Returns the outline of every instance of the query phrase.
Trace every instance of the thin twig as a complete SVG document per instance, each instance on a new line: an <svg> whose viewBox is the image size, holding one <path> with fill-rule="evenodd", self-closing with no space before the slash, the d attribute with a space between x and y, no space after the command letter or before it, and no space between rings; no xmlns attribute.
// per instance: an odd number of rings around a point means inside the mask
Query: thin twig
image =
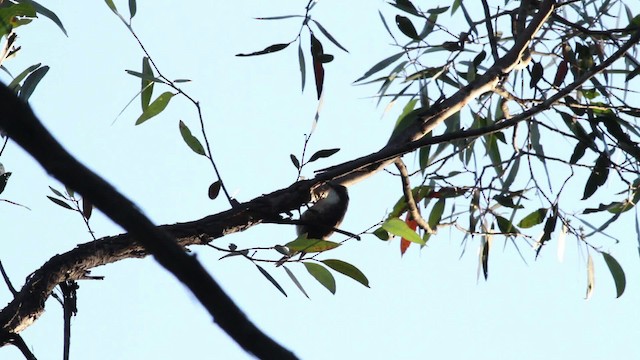
<svg viewBox="0 0 640 360"><path fill-rule="evenodd" d="M411 219L415 221L418 226L425 231L430 234L434 234L435 232L430 226L426 220L420 215L417 205L413 196L408 173L407 169L403 161L399 158L394 161L396 166L399 171L402 182L404 195L408 208L409 214Z"/></svg>

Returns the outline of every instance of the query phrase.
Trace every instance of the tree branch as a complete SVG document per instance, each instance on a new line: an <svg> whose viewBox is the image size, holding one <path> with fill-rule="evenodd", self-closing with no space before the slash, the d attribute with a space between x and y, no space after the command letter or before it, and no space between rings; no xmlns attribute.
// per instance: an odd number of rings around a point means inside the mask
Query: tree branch
<svg viewBox="0 0 640 360"><path fill-rule="evenodd" d="M163 266L170 271L189 288L213 317L214 321L247 351L261 358L292 359L296 357L263 333L254 325L248 319L195 258L188 255L162 227L156 227L128 200L105 181L78 162L57 142L38 120L28 106L16 97L14 93L3 84L0 88L0 126L6 134L19 144L53 176L88 199L114 221L123 227ZM36 320L43 310L44 302L34 304L33 301L48 297L52 290L50 286L71 278L65 274L56 273L40 274L47 280L41 284L27 283L12 301L0 314L0 324L4 333L18 333ZM71 267L76 276L83 276L85 271L72 264L58 264L62 267ZM39 288L40 292L33 296L28 285ZM31 306L27 309L21 309L25 302ZM61 261L60 255L49 260ZM27 316L18 316L27 310Z"/></svg>

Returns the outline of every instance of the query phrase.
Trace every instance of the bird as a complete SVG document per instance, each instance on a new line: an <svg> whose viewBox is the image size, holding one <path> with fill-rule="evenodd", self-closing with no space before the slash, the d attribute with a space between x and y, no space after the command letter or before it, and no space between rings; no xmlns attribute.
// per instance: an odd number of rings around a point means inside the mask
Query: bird
<svg viewBox="0 0 640 360"><path fill-rule="evenodd" d="M340 184L328 181L326 190L321 194L321 198L300 216L299 223L296 227L296 232L299 237L305 234L308 239L313 239L326 240L333 234L335 230L342 222L347 211L349 200L348 192L346 187Z"/></svg>

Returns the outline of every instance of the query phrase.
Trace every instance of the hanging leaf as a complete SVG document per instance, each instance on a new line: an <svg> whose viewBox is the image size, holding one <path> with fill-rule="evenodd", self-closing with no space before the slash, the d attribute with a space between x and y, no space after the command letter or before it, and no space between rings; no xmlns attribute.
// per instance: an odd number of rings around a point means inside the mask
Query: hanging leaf
<svg viewBox="0 0 640 360"><path fill-rule="evenodd" d="M425 241L403 221L397 218L389 218L382 224L382 228L392 234L421 245L425 245Z"/></svg>
<svg viewBox="0 0 640 360"><path fill-rule="evenodd" d="M587 267L587 274L588 278L587 289L585 299L588 300L590 299L593 293L594 288L595 284L594 267L593 260L590 254L589 254L588 258Z"/></svg>
<svg viewBox="0 0 640 360"><path fill-rule="evenodd" d="M488 261L490 245L490 240L486 238L489 236L483 236L480 250L479 255L479 264L483 274L485 280L489 279L488 278Z"/></svg>
<svg viewBox="0 0 640 360"><path fill-rule="evenodd" d="M406 17L397 14L395 18L396 24L402 33L408 37L414 40L420 40L420 38L414 26L410 20Z"/></svg>
<svg viewBox="0 0 640 360"><path fill-rule="evenodd" d="M384 69L402 57L406 52L400 52L385 59L381 61L376 64L361 77L353 82L355 83L359 82Z"/></svg>
<svg viewBox="0 0 640 360"><path fill-rule="evenodd" d="M336 148L332 149L320 150L313 154L309 160L308 162L312 162L317 160L321 158L326 158L331 156L336 153L340 150L339 148Z"/></svg>
<svg viewBox="0 0 640 360"><path fill-rule="evenodd" d="M420 16L420 14L413 4L408 0L395 0L395 4L391 3L390 4L399 9L408 13L416 16Z"/></svg>
<svg viewBox="0 0 640 360"><path fill-rule="evenodd" d="M12 173L10 172L6 172L0 175L0 194L5 190L8 180Z"/></svg>
<svg viewBox="0 0 640 360"><path fill-rule="evenodd" d="M34 1L30 1L34 8L37 13L42 15L48 18L54 22L61 30L65 35L66 36L68 36L67 32L58 16L52 11L40 4Z"/></svg>
<svg viewBox="0 0 640 360"><path fill-rule="evenodd" d="M63 198L65 197L61 192L55 189L50 186L49 185L50 190L56 195Z"/></svg>
<svg viewBox="0 0 640 360"><path fill-rule="evenodd" d="M42 66L28 75L24 81L20 90L19 96L23 101L27 102L30 97L39 83L49 70L49 66Z"/></svg>
<svg viewBox="0 0 640 360"><path fill-rule="evenodd" d="M292 43L282 43L278 44L274 44L269 46L262 50L250 53L242 53L236 54L236 56L241 57L255 56L273 53L274 52L280 51L284 49L290 45Z"/></svg>
<svg viewBox="0 0 640 360"><path fill-rule="evenodd" d="M265 270L260 266L256 264L255 265L261 273L270 282L286 297L288 296L284 290L274 278Z"/></svg>
<svg viewBox="0 0 640 360"><path fill-rule="evenodd" d="M56 204L66 209L73 210L74 210L70 205L63 201L59 199L49 196L47 196L47 198Z"/></svg>
<svg viewBox="0 0 640 360"><path fill-rule="evenodd" d="M105 2L110 9L115 13L117 14L118 13L115 5L113 1L114 0L105 0Z"/></svg>
<svg viewBox="0 0 640 360"><path fill-rule="evenodd" d="M140 116L136 121L135 125L141 124L162 112L166 107L171 99L175 95L170 92L165 92L156 98Z"/></svg>
<svg viewBox="0 0 640 360"><path fill-rule="evenodd" d="M129 4L130 18L132 18L136 15L137 11L137 7L136 0L129 0Z"/></svg>
<svg viewBox="0 0 640 360"><path fill-rule="evenodd" d="M304 252L309 253L320 252L330 250L340 246L340 244L331 241L318 239L307 239L305 233L296 239L284 245L286 247L292 252Z"/></svg>
<svg viewBox="0 0 640 360"><path fill-rule="evenodd" d="M496 215L496 221L498 225L498 227L503 234L517 234L521 232L512 224L512 222L502 216Z"/></svg>
<svg viewBox="0 0 640 360"><path fill-rule="evenodd" d="M290 154L290 158L293 164L296 168L296 169L300 169L300 163L296 156L294 154Z"/></svg>
<svg viewBox="0 0 640 360"><path fill-rule="evenodd" d="M433 207L433 208L429 216L428 222L429 226L433 229L435 229L440 222L445 206L445 199L444 197L439 199Z"/></svg>
<svg viewBox="0 0 640 360"><path fill-rule="evenodd" d="M601 153L596 162L591 174L586 182L583 196L582 201L587 199L594 194L597 189L605 183L608 177L609 171L610 162L609 158L606 153Z"/></svg>
<svg viewBox="0 0 640 360"><path fill-rule="evenodd" d="M303 262L304 265L309 273L319 282L325 287L334 295L336 291L336 285L335 280L332 274L324 267L318 264L309 262Z"/></svg>
<svg viewBox="0 0 640 360"><path fill-rule="evenodd" d="M221 181L219 180L211 184L208 189L208 197L212 200L216 199L218 197L221 187Z"/></svg>
<svg viewBox="0 0 640 360"><path fill-rule="evenodd" d="M568 72L569 67L567 62L568 61L565 60L561 61L558 67L556 74L554 78L553 84L555 87L559 87L563 82Z"/></svg>
<svg viewBox="0 0 640 360"><path fill-rule="evenodd" d="M301 44L303 43L299 42L298 50L299 70L300 68L301 78L301 87L302 91L304 91L306 79L306 68L304 55Z"/></svg>
<svg viewBox="0 0 640 360"><path fill-rule="evenodd" d="M146 74L136 71L132 70L125 70L126 73L133 76L143 79L158 83L165 83L165 81L157 77L153 76L153 74L152 73Z"/></svg>
<svg viewBox="0 0 640 360"><path fill-rule="evenodd" d="M20 82L28 75L32 72L37 69L41 66L41 62L30 66L24 70L10 82L7 86L9 88L13 91L16 92L18 91Z"/></svg>
<svg viewBox="0 0 640 360"><path fill-rule="evenodd" d="M312 19L311 20L326 37L335 45L342 50L348 53L348 50L339 43L322 25L318 22Z"/></svg>
<svg viewBox="0 0 640 360"><path fill-rule="evenodd" d="M626 279L625 274L622 268L616 259L608 253L602 252L604 259L613 277L616 288L617 299L624 293L626 285Z"/></svg>
<svg viewBox="0 0 640 360"><path fill-rule="evenodd" d="M526 216L519 222L517 226L521 228L529 228L539 224L543 221L546 216L548 209L546 208L540 208L535 211L531 213Z"/></svg>
<svg viewBox="0 0 640 360"><path fill-rule="evenodd" d="M303 294L308 298L310 298L309 297L305 290L295 276L287 267L283 265L282 267L284 268L287 274L294 283Z"/></svg>
<svg viewBox="0 0 640 360"><path fill-rule="evenodd" d="M193 151L198 154L205 156L205 150L200 142L197 138L193 136L190 130L184 122L181 119L179 122L179 129L182 137L184 141L189 147Z"/></svg>
<svg viewBox="0 0 640 360"><path fill-rule="evenodd" d="M544 244L551 239L551 235L555 228L557 223L558 215L558 205L554 204L552 207L552 212L550 217L546 221L544 227L544 231L542 236L539 241L537 250L536 251L536 258L537 258Z"/></svg>
<svg viewBox="0 0 640 360"><path fill-rule="evenodd" d="M148 107L152 97L154 82L150 79L154 78L153 72L149 62L149 58L145 56L142 63L142 73L143 77L141 77L141 104L143 113Z"/></svg>
<svg viewBox="0 0 640 360"><path fill-rule="evenodd" d="M83 197L82 200L82 214L86 220L89 220L92 214L93 206L92 204L87 198Z"/></svg>
<svg viewBox="0 0 640 360"><path fill-rule="evenodd" d="M356 267L346 262L340 260L334 259L329 259L327 260L323 260L322 263L334 270L355 280L365 286L369 288L369 282L365 275Z"/></svg>
<svg viewBox="0 0 640 360"><path fill-rule="evenodd" d="M566 246L566 236L568 232L568 227L564 224L563 224L559 235L558 238L557 257L559 262L562 263L564 259L565 250Z"/></svg>
<svg viewBox="0 0 640 360"><path fill-rule="evenodd" d="M317 94L317 98L320 99L323 90L324 76L324 70L323 66L324 60L323 56L324 54L322 45L320 41L311 33L311 50L314 72Z"/></svg>

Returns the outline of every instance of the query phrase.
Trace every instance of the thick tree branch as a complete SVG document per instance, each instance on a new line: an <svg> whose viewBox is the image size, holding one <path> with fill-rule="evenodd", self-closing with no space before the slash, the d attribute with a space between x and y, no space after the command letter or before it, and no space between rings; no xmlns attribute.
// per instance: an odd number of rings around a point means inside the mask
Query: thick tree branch
<svg viewBox="0 0 640 360"><path fill-rule="evenodd" d="M17 98L10 89L3 85L0 88L0 128L27 151L53 176L88 199L114 221L125 229L166 268L188 287L213 317L214 321L247 351L261 358L274 358L289 359L296 358L293 354L276 343L252 324L196 259L188 255L162 227L156 227L127 199L116 191L113 187L74 159L51 135L38 120L28 106ZM42 284L27 283L8 306L0 314L0 324L3 333L17 333L32 323L42 312L44 305L43 300L50 295L52 283L64 280L75 280L66 274L50 273L41 274L44 278ZM71 263L76 276L84 276L84 270ZM34 298L32 290L39 290ZM27 309L21 308L26 304L31 306ZM69 263L60 265L67 268ZM30 285L35 288L26 288Z"/></svg>

